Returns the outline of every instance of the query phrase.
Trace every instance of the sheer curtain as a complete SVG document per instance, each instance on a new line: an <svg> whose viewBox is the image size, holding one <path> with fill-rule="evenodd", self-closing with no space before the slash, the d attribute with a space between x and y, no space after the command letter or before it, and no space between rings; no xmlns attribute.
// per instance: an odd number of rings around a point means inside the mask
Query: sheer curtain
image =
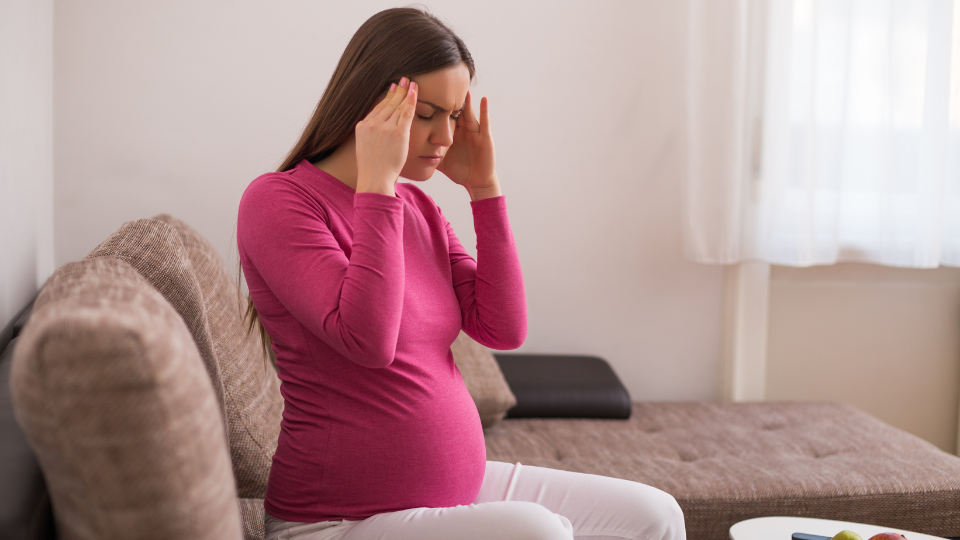
<svg viewBox="0 0 960 540"><path fill-rule="evenodd" d="M690 0L687 111L688 175L685 187L684 243L689 259L722 265L751 260L798 266L854 261L909 267L960 266L960 7L950 0Z"/></svg>

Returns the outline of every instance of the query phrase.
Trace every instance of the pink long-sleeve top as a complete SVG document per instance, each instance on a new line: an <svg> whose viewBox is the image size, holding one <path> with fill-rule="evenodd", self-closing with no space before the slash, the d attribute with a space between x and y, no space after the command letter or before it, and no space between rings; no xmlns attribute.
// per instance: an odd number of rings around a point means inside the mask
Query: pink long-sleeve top
<svg viewBox="0 0 960 540"><path fill-rule="evenodd" d="M461 329L482 344L495 349L517 348L526 336L526 309L521 269L502 196L471 202L477 238L477 260L466 252L433 200L413 184L397 183L395 196L358 192L304 160L291 170L261 175L248 186L240 201L237 234L240 259L251 297L274 348L284 404L280 435L268 482L264 508L276 518L300 522L366 518L374 514L418 507L445 507L472 503L480 490L486 463L484 440L478 414L449 349Z"/></svg>

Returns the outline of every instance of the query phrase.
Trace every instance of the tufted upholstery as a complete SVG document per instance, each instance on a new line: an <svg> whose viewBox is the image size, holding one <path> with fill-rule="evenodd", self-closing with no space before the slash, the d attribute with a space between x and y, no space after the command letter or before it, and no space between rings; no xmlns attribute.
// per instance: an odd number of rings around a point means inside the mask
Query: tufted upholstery
<svg viewBox="0 0 960 540"><path fill-rule="evenodd" d="M723 540L729 537L729 527L740 520L767 515L807 516L877 524L943 536L960 536L960 460L916 437L884 423L852 407L834 403L768 402L756 403L654 402L635 403L630 421L602 420L505 419L486 433L488 459L624 478L655 486L673 495L684 510L688 540Z"/></svg>

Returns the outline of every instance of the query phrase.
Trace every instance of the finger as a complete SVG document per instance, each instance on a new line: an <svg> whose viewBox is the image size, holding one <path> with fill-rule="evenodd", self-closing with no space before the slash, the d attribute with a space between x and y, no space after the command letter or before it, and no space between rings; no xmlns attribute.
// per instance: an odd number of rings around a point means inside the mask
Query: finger
<svg viewBox="0 0 960 540"><path fill-rule="evenodd" d="M481 134L487 137L492 137L489 115L489 106L487 97L482 97L480 104L480 120L479 122Z"/></svg>
<svg viewBox="0 0 960 540"><path fill-rule="evenodd" d="M407 94L410 80L406 77L402 77L395 91L382 111L380 115L381 119L385 121L393 116L397 109L403 101Z"/></svg>
<svg viewBox="0 0 960 540"><path fill-rule="evenodd" d="M407 130L410 128L415 111L417 101L418 87L416 82L411 81L408 88L408 92L398 108L396 113L398 125Z"/></svg>
<svg viewBox="0 0 960 540"><path fill-rule="evenodd" d="M467 114L467 110L470 100L470 94L468 90L463 106L460 113L457 118L456 122L456 126L458 129L462 129L466 127Z"/></svg>
<svg viewBox="0 0 960 540"><path fill-rule="evenodd" d="M382 99L378 101L374 108L372 108L368 114L368 116L378 116L380 112L384 109L389 101L393 95L397 86L397 83L392 83L390 87Z"/></svg>
<svg viewBox="0 0 960 540"><path fill-rule="evenodd" d="M468 91L465 102L463 112L460 114L464 121L463 126L473 132L479 131L479 124L475 115L472 104L472 97L470 92Z"/></svg>

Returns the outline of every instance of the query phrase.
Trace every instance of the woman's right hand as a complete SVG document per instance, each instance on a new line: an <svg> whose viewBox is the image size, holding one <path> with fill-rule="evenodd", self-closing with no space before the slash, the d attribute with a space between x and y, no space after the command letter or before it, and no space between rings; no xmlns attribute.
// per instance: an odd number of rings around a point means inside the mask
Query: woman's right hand
<svg viewBox="0 0 960 540"><path fill-rule="evenodd" d="M399 85L393 84L384 99L361 121L357 125L355 130L358 177L356 191L380 193L395 196L395 184L406 161L408 151L411 126L416 104L417 85L406 77L402 77Z"/></svg>

